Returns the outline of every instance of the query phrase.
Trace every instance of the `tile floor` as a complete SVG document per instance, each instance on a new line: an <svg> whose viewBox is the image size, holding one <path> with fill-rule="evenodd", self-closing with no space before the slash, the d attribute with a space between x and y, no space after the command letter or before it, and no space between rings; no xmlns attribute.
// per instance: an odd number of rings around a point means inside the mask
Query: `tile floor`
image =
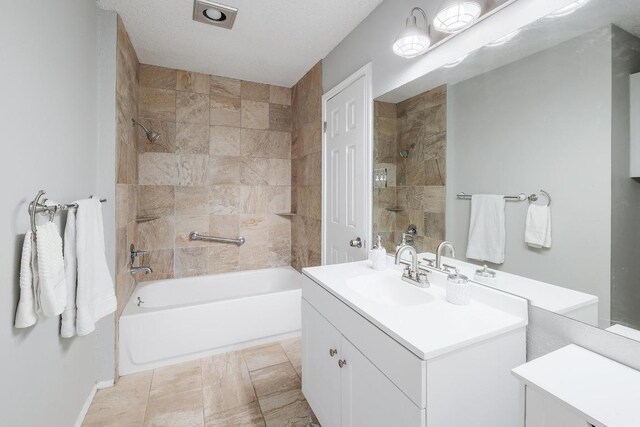
<svg viewBox="0 0 640 427"><path fill-rule="evenodd" d="M318 425L315 417L301 392L301 346L300 337L279 342L223 354L122 377L115 387L98 391L85 418L83 427L126 426L169 426L173 427L220 426L260 426L273 427Z"/></svg>

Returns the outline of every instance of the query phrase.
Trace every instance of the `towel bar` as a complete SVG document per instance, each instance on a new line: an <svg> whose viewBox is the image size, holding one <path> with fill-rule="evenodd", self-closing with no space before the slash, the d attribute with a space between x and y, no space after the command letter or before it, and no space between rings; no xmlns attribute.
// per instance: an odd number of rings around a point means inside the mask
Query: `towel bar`
<svg viewBox="0 0 640 427"><path fill-rule="evenodd" d="M66 210L73 208L77 208L79 206L75 203L69 204L64 204L46 205L46 198L44 203L40 203L41 197L47 193L43 190L40 190L37 195L34 199L29 205L28 210L30 216L31 228L33 233L36 233L35 217L36 213L49 214L51 218L59 211ZM100 203L104 203L108 200L104 199L100 199Z"/></svg>

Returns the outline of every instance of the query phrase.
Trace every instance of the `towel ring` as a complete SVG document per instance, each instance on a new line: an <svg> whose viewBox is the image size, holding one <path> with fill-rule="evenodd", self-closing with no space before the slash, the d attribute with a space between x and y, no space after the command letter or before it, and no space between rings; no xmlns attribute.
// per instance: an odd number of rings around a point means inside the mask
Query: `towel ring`
<svg viewBox="0 0 640 427"><path fill-rule="evenodd" d="M551 207L550 206L552 202L551 196L545 191L541 189L539 193L543 195L547 198L547 207ZM533 194L528 197L530 204L539 200L539 198L537 194Z"/></svg>

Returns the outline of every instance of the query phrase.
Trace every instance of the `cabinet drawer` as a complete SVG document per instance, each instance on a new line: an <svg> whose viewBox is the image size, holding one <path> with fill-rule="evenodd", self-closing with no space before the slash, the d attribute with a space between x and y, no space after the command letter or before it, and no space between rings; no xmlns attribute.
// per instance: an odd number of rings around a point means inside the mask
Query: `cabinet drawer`
<svg viewBox="0 0 640 427"><path fill-rule="evenodd" d="M303 298L317 310L356 347L418 407L422 409L426 407L426 363L345 304L308 277L303 276L302 285Z"/></svg>

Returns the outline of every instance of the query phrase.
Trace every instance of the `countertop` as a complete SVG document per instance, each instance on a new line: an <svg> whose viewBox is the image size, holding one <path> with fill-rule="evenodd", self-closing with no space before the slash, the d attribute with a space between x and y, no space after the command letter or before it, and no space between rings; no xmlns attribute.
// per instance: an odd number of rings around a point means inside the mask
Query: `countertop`
<svg viewBox="0 0 640 427"><path fill-rule="evenodd" d="M401 280L402 266L397 266L389 259L387 271L377 272L373 270L369 261L305 268L302 273L336 297L424 361L455 350L526 326L528 317L526 300L476 284L470 283L472 299L471 305L457 306L446 301L446 275L434 272L428 276L432 286L424 290ZM373 282L382 278L393 282L393 286L408 287L404 289L409 295L417 290L428 295L425 302L417 301L414 305L396 306L373 300L354 290L350 285L355 279Z"/></svg>
<svg viewBox="0 0 640 427"><path fill-rule="evenodd" d="M557 400L583 416L585 420L597 426L620 427L640 426L640 372L580 347L572 344L513 369L513 374L529 387L532 387Z"/></svg>

